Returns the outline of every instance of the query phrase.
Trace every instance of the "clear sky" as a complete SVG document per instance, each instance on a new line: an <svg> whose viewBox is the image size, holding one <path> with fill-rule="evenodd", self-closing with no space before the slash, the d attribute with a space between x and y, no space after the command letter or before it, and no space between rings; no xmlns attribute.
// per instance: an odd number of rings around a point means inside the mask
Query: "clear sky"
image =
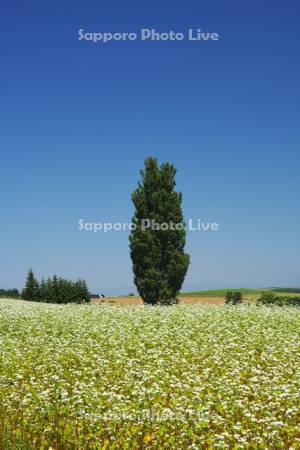
<svg viewBox="0 0 300 450"><path fill-rule="evenodd" d="M112 294L134 292L128 246L128 234L124 232L94 233L78 231L78 219L100 222L130 221L133 211L130 196L137 183L144 158L154 154L160 162L171 161L177 166L178 189L183 192L184 217L219 223L219 232L188 232L187 249L191 256L191 264L183 289L230 287L300 286L299 193L299 150L300 52L299 29L300 3L296 0L222 1L218 0L106 1L48 0L40 1L2 1L0 14L1 90L0 108L1 116L0 150L1 154L0 288L22 287L26 271L32 266L38 277L56 274L74 279L84 277L92 291ZM80 28L93 32L139 32L141 28L153 28L161 32L175 31L186 33L188 28L220 33L220 40L207 42L179 41L130 41L99 43L77 40Z"/></svg>

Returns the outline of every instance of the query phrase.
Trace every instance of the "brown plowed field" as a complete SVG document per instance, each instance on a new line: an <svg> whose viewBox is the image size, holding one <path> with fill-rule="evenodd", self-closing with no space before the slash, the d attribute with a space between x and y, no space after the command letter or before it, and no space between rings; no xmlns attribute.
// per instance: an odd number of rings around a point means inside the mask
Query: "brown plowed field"
<svg viewBox="0 0 300 450"><path fill-rule="evenodd" d="M95 298L90 300L92 304L108 304L121 306L138 305L142 305L143 303L140 297L131 297L126 296L122 297L107 297L103 299L99 299ZM192 295L190 296L179 296L181 304L203 304L224 305L224 297L220 296L204 296Z"/></svg>

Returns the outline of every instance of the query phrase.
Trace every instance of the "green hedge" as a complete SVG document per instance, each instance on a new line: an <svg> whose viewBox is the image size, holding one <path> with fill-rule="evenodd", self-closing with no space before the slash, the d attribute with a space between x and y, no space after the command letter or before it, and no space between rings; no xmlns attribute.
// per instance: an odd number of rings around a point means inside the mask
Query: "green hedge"
<svg viewBox="0 0 300 450"><path fill-rule="evenodd" d="M259 305L278 306L294 306L299 307L300 305L300 297L278 296L271 292L264 292L261 297L257 300L257 304Z"/></svg>

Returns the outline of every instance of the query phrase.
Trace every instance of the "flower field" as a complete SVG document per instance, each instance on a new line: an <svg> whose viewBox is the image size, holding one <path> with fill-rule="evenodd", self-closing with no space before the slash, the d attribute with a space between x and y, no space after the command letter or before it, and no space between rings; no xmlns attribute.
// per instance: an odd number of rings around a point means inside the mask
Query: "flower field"
<svg viewBox="0 0 300 450"><path fill-rule="evenodd" d="M300 374L299 360L300 346L300 311L292 308L202 306L136 307L50 305L10 300L0 300L0 342L1 348L0 389L0 448L4 450L43 449L251 449L300 449L300 417L299 408Z"/></svg>

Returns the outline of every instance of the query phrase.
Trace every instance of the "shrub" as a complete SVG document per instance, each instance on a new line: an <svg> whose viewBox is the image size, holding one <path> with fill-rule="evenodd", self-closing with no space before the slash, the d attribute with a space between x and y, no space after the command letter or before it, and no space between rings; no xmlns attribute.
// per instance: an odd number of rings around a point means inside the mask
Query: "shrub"
<svg viewBox="0 0 300 450"><path fill-rule="evenodd" d="M266 305L275 304L278 297L272 292L263 292L261 296L257 301L257 304L261 304Z"/></svg>
<svg viewBox="0 0 300 450"><path fill-rule="evenodd" d="M234 304L232 305L241 304L242 302L242 293L240 292L236 292L228 291L226 294L225 299L225 303L228 304Z"/></svg>
<svg viewBox="0 0 300 450"><path fill-rule="evenodd" d="M299 307L300 305L300 297L278 296L275 294L271 292L263 292L261 297L257 300L257 305L278 306L282 307L285 306L294 306Z"/></svg>

